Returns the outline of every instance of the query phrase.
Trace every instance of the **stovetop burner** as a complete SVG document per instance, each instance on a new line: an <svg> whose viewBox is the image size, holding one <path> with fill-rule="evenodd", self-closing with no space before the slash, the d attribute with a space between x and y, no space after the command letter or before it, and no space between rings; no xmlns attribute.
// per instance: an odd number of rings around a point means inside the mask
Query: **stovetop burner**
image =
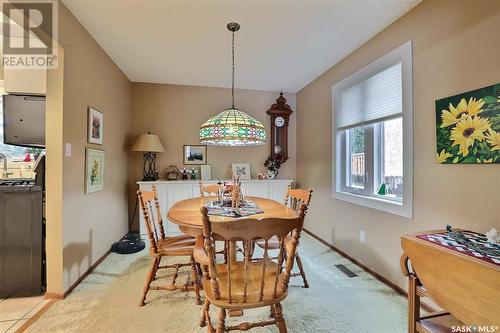
<svg viewBox="0 0 500 333"><path fill-rule="evenodd" d="M10 181L6 181L0 182L0 186L27 186L34 185L34 180L12 180Z"/></svg>

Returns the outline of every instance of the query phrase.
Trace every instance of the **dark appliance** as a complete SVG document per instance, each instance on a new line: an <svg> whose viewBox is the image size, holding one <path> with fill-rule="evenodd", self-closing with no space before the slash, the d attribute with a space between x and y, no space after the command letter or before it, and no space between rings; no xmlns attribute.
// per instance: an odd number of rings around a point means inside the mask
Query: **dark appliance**
<svg viewBox="0 0 500 333"><path fill-rule="evenodd" d="M41 294L44 290L43 257L43 188L30 181L9 181L0 183L0 299L11 295L22 296Z"/></svg>

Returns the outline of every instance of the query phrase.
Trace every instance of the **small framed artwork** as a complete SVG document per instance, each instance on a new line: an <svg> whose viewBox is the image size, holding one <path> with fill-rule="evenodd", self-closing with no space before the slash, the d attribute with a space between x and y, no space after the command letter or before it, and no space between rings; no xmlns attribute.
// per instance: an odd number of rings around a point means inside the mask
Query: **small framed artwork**
<svg viewBox="0 0 500 333"><path fill-rule="evenodd" d="M481 164L500 163L500 83L437 100L436 105L436 162L443 164Z"/></svg>
<svg viewBox="0 0 500 333"><path fill-rule="evenodd" d="M201 180L211 180L211 165L207 164L206 165L202 165L200 166L201 174Z"/></svg>
<svg viewBox="0 0 500 333"><path fill-rule="evenodd" d="M250 165L249 163L233 163L232 166L232 171L233 175L238 176L239 176L241 180L251 180Z"/></svg>
<svg viewBox="0 0 500 333"><path fill-rule="evenodd" d="M103 113L91 107L88 107L88 143L103 145Z"/></svg>
<svg viewBox="0 0 500 333"><path fill-rule="evenodd" d="M207 146L205 145L184 145L184 165L203 165L207 163Z"/></svg>
<svg viewBox="0 0 500 333"><path fill-rule="evenodd" d="M105 151L98 149L86 148L86 161L85 184L85 193L87 194L103 190L104 186L104 177L105 155Z"/></svg>

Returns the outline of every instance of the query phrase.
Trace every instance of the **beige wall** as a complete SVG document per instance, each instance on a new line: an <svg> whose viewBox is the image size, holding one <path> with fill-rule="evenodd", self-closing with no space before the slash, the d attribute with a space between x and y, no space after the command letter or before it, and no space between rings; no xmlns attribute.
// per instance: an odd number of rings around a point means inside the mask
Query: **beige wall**
<svg viewBox="0 0 500 333"><path fill-rule="evenodd" d="M126 136L130 128L131 83L68 10L59 1L59 41L65 51L64 68L64 142L72 144L72 157L64 157L63 186L63 239L64 291L77 280L86 270L110 248L111 244L127 233L127 205L128 155L125 145ZM104 191L88 194L84 193L85 147L99 148L106 150L105 181ZM87 106L93 106L104 113L104 145L100 146L87 144Z"/></svg>
<svg viewBox="0 0 500 333"><path fill-rule="evenodd" d="M440 165L435 163L435 124L434 103L437 99L500 82L500 44L494 41L500 30L500 1L476 1L426 0L414 9L311 83L297 94L297 134L299 141L297 148L297 178L301 186L314 188L311 210L306 220L306 228L400 286L406 287L399 266L399 258L401 254L400 235L406 232L442 228L447 224L486 232L491 226L500 227L499 193L500 185L500 165ZM408 219L334 199L331 195L332 148L331 143L331 86L344 78L410 39L414 42L413 60L414 138L414 219ZM359 243L359 230L366 231L366 244Z"/></svg>
<svg viewBox="0 0 500 333"><path fill-rule="evenodd" d="M149 131L159 136L167 152L158 155L158 168L163 179L165 167L173 164L180 168L183 168L183 144L199 144L199 127L204 121L230 106L231 98L230 89L192 86L132 83L132 141L141 134ZM231 177L231 163L236 162L247 162L251 164L252 178L256 177L258 172L265 169L263 164L269 154L269 144L253 147L222 147L208 146L208 163L212 165L212 179ZM269 117L265 112L275 101L279 96L279 92L244 90L236 90L236 106L247 113L263 122L269 136ZM295 178L296 152L295 145L296 111L291 115L289 131L289 159L280 170L279 178ZM137 187L134 183L142 178L142 153L131 153L129 177L130 185L130 199L134 200ZM295 111L295 94L284 94L291 108ZM132 200L130 209L134 208Z"/></svg>

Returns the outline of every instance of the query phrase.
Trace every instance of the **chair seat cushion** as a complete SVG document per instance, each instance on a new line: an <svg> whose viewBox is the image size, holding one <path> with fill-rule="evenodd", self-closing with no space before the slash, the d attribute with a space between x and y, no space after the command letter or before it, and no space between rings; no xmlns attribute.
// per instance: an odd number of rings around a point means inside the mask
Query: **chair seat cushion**
<svg viewBox="0 0 500 333"><path fill-rule="evenodd" d="M195 238L185 235L180 236L168 237L157 242L158 250L159 255L191 255L193 251L195 243Z"/></svg>
<svg viewBox="0 0 500 333"><path fill-rule="evenodd" d="M283 281L283 273L280 273L278 277L276 297L273 297L276 273L278 269L278 265L272 261L267 261L264 281L263 300L260 302L260 293L264 261L250 262L248 266L247 295L246 303L244 301L244 287L245 277L244 262L236 262L231 265L231 304L229 302L227 264L217 264L216 266L219 282L219 290L220 296L218 300L214 297L211 281L204 279L203 284L204 290L207 298L215 305L230 309L254 308L277 303L284 299L287 293L283 291L282 285Z"/></svg>

